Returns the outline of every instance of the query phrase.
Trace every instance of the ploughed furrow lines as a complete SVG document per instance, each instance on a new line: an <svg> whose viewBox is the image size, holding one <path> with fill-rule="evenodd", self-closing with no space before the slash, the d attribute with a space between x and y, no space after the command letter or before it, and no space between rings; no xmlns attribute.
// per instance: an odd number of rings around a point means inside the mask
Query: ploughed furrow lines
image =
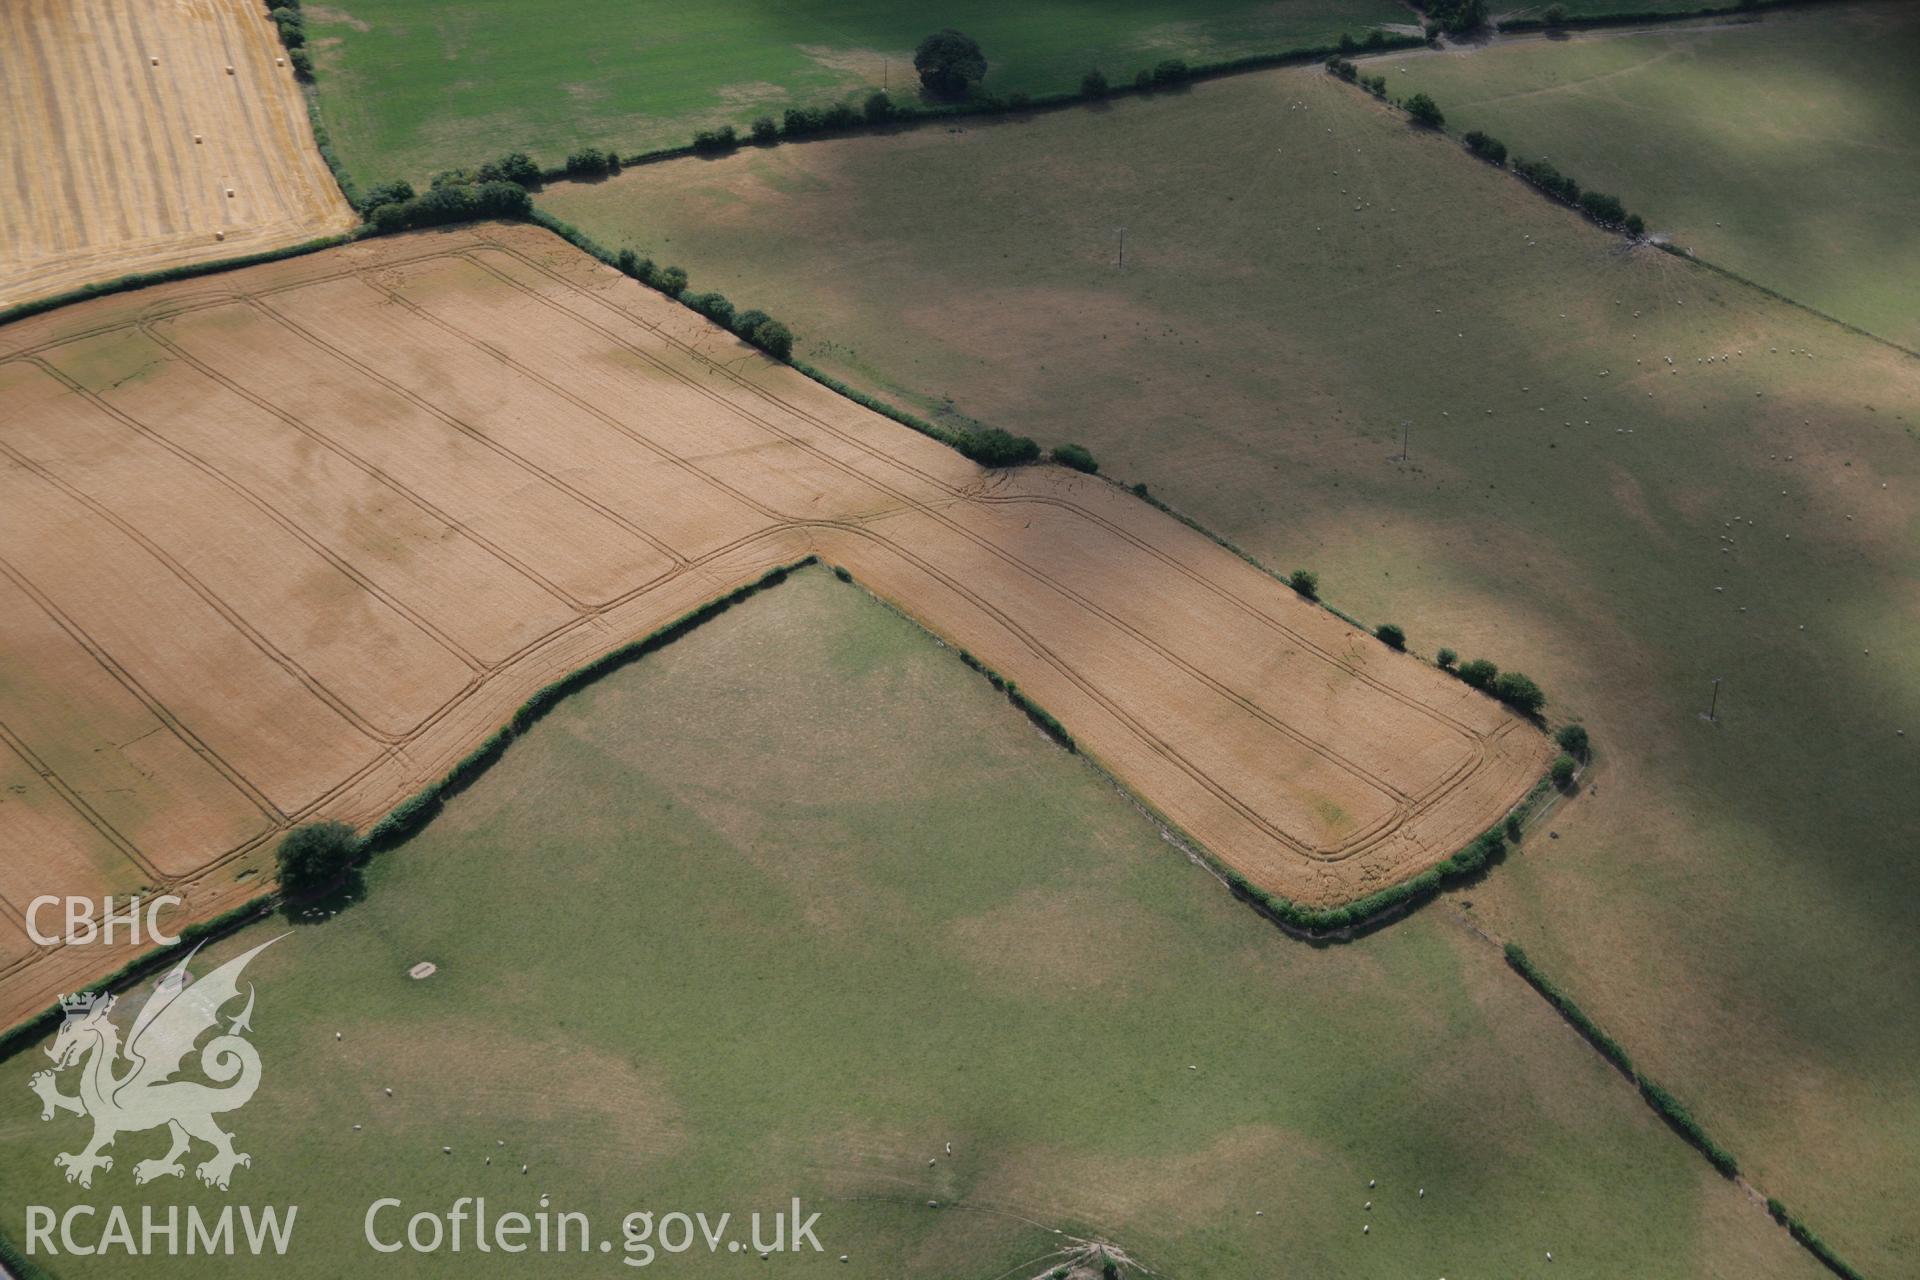
<svg viewBox="0 0 1920 1280"><path fill-rule="evenodd" d="M1498 820L1544 769L1547 740L1494 703L1313 605L1203 536L1108 484L1054 467L993 473L827 391L534 227L497 227L394 237L50 313L0 332L0 571L20 616L1 630L0 715L41 811L80 834L64 867L80 878L138 857L194 892L196 913L234 899L241 870L264 868L278 830L320 816L367 824L468 753L537 689L776 567L817 553L1013 682L1155 811L1264 888L1313 906L1345 902L1420 872ZM0 1007L50 972L0 959Z"/></svg>

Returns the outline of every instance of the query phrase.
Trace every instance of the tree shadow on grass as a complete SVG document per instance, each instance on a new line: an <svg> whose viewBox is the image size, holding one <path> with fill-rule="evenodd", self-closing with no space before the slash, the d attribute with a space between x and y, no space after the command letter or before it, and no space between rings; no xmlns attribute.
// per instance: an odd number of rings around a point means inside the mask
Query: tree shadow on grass
<svg viewBox="0 0 1920 1280"><path fill-rule="evenodd" d="M321 924L366 899L367 889L363 868L355 866L330 888L316 895L298 900L284 899L280 905L280 915L290 924L301 926Z"/></svg>

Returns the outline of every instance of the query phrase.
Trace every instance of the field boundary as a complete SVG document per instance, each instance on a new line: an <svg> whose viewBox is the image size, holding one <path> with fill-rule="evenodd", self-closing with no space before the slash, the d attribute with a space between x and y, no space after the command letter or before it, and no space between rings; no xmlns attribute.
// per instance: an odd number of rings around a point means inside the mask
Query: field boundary
<svg viewBox="0 0 1920 1280"><path fill-rule="evenodd" d="M1736 4L1716 6L1708 5L1692 11L1626 11L1604 14L1569 16L1554 25L1541 18L1520 18L1499 22L1495 28L1496 32L1549 33L1585 29L1665 25L1708 18L1727 17L1759 19L1765 12L1798 8L1810 8L1841 2L1841 0L1745 0Z"/></svg>
<svg viewBox="0 0 1920 1280"><path fill-rule="evenodd" d="M293 245L253 254L180 265L151 272L130 274L16 304L0 311L0 326L73 304L155 285L238 269L318 252L362 238L366 231L362 227L343 234L318 238Z"/></svg>
<svg viewBox="0 0 1920 1280"><path fill-rule="evenodd" d="M976 97L963 102L923 105L918 103L898 104L887 118L873 121L858 113L845 124L817 124L800 133L738 138L726 145L702 146L691 142L617 156L622 169L693 157L719 159L743 150L769 148L783 144L900 132L923 125L958 119L1029 115L1129 97L1146 97L1179 92L1197 82L1296 65L1310 65L1338 53L1391 53L1426 47L1425 38L1390 34L1376 27L1381 37L1377 44L1354 41L1292 48L1191 65L1182 63L1177 79L1116 82L1096 94L1086 89ZM596 182L603 174L582 175L561 165L541 167L541 185L563 182ZM862 91L850 90L839 102Z"/></svg>
<svg viewBox="0 0 1920 1280"><path fill-rule="evenodd" d="M1469 928L1501 949L1507 965L1554 1009L1609 1065L1636 1089L1648 1106L1680 1137L1699 1152L1723 1177L1738 1184L1758 1201L1764 1194L1741 1174L1735 1157L1708 1134L1676 1096L1637 1069L1624 1047L1597 1024L1577 1003L1539 968L1516 942L1500 942L1469 921ZM1863 1276L1774 1197L1764 1197L1765 1208L1775 1222L1786 1229L1793 1240L1842 1280L1865 1280Z"/></svg>
<svg viewBox="0 0 1920 1280"><path fill-rule="evenodd" d="M360 836L357 866L369 855L397 848L428 824L444 802L477 781L508 747L569 695L676 640L761 591L784 582L791 573L819 561L814 554L768 569L756 578L706 602L655 629L560 676L531 694L512 716L443 775L398 804ZM272 910L282 900L277 890L270 889L206 921L181 929L180 943L198 944L224 937ZM97 994L128 985L158 969L177 952L179 943L143 952L113 972L81 988ZM50 1030L63 1015L56 1003L0 1032L0 1062L9 1059Z"/></svg>
<svg viewBox="0 0 1920 1280"><path fill-rule="evenodd" d="M1450 856L1412 877L1339 907L1309 908L1255 886L1093 756L1081 751L1069 728L1019 689L1017 685L965 649L944 638L860 582L845 567L833 565L835 578L858 587L869 597L910 622L941 647L952 650L964 664L983 676L1057 745L1087 761L1097 773L1151 819L1174 844L1289 937L1318 946L1357 940L1399 919L1443 890L1478 878L1504 858L1508 824L1524 824L1554 787L1545 775L1496 824Z"/></svg>
<svg viewBox="0 0 1920 1280"><path fill-rule="evenodd" d="M1529 163L1516 157L1510 166L1505 146L1481 133L1478 141L1501 147L1497 158L1476 150L1474 130L1458 137L1441 125L1431 127L1433 132L1458 143L1470 155L1515 179L1552 203L1568 209L1599 228L1625 236L1631 243L1643 244L1706 269L1732 281L1897 352L1920 359L1920 352L1816 307L1699 255L1691 249L1648 234L1642 234L1600 219L1576 201L1565 199L1520 168ZM1821 7L1841 0L1762 0L1761 4L1722 9L1704 9L1694 13L1666 15L1664 21L1668 25L1697 18L1730 15L1752 15L1756 24L1762 11ZM1584 20L1583 25L1640 25L1606 17ZM1363 89L1390 108L1406 113L1403 103ZM1347 73L1334 76L1351 85L1355 63L1347 62ZM1371 59L1376 50L1360 50L1361 57ZM1541 21L1536 29L1550 32ZM1572 181L1571 175L1554 175Z"/></svg>

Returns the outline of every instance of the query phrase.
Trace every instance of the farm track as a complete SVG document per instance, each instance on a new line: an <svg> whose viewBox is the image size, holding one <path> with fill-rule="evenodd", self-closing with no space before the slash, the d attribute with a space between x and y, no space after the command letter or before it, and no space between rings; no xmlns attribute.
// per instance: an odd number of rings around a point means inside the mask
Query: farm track
<svg viewBox="0 0 1920 1280"><path fill-rule="evenodd" d="M0 308L120 276L271 250L347 230L356 222L313 143L302 98L272 25L252 0L185 0L160 8L119 0L74 5L61 0L20 0L0 7L0 45L14 54L0 90L6 200L0 202Z"/></svg>
<svg viewBox="0 0 1920 1280"><path fill-rule="evenodd" d="M40 619L1 630L0 742L39 783L0 814L0 910L16 917L35 894L169 888L201 919L244 899L281 831L319 816L367 824L459 759L538 687L780 565L817 554L1017 683L1145 801L1259 884L1308 904L1343 902L1419 872L1499 818L1544 766L1545 739L1489 701L1329 615L1188 528L1107 485L1048 467L996 474L831 393L536 229L498 227L391 239L84 304L0 330L0 474L6 554L0 577ZM110 970L124 954L0 956L0 1023L34 1011L77 976ZM28 829L80 851L48 863Z"/></svg>

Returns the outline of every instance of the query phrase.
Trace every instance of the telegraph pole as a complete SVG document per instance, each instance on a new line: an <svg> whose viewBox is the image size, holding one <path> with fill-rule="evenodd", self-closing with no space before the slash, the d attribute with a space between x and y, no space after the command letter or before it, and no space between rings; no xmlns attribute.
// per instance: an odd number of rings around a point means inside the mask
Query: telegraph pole
<svg viewBox="0 0 1920 1280"><path fill-rule="evenodd" d="M1717 697L1722 681L1722 677L1715 677L1712 681L1712 691L1709 711L1707 716L1708 722L1717 722L1716 716L1717 708Z"/></svg>
<svg viewBox="0 0 1920 1280"><path fill-rule="evenodd" d="M1403 448L1401 459L1403 463L1407 461L1409 456L1410 436L1410 420L1403 420Z"/></svg>
<svg viewBox="0 0 1920 1280"><path fill-rule="evenodd" d="M1115 229L1119 244L1118 257L1118 267L1124 270L1124 259L1126 227L1119 227Z"/></svg>

